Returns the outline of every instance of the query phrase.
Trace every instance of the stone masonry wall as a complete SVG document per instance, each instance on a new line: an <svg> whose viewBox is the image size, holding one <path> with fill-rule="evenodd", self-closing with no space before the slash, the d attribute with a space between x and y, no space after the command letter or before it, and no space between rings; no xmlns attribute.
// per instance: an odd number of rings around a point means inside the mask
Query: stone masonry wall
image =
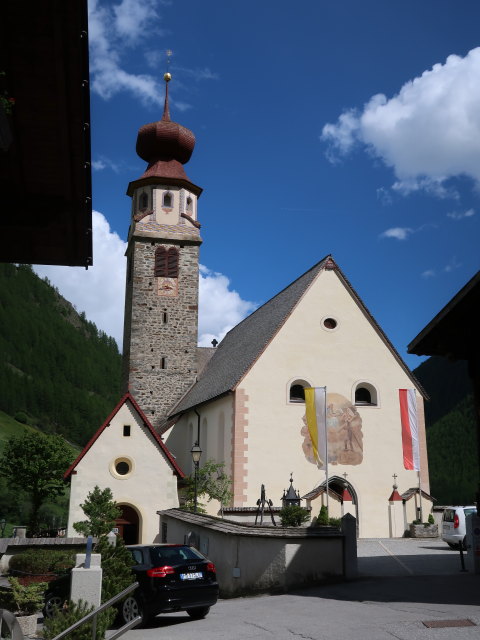
<svg viewBox="0 0 480 640"><path fill-rule="evenodd" d="M183 244L162 240L148 240L132 237L127 254L132 262L130 282L127 267L124 344L124 390L129 389L154 427L158 427L168 414L172 407L196 379L197 372L196 355L198 324L198 264L199 244ZM158 296L156 279L154 275L154 261L155 249L161 245L168 247L174 244L179 250L178 296ZM162 369L162 358L166 360Z"/></svg>

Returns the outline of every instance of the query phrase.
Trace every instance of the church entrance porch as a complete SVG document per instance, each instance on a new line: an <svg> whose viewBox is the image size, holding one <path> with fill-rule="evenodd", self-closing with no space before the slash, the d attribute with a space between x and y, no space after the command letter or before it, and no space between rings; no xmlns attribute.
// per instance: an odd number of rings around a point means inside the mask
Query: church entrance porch
<svg viewBox="0 0 480 640"><path fill-rule="evenodd" d="M132 506L119 504L121 505L118 505L122 512L120 517L116 520L115 525L118 531L118 535L122 537L126 545L139 543L139 516L136 510Z"/></svg>
<svg viewBox="0 0 480 640"><path fill-rule="evenodd" d="M357 536L359 538L359 518L358 501L356 492L352 485L343 477L333 476L328 479L328 503L329 517L339 519L348 513L356 518ZM303 497L306 501L306 506L312 509L312 517L318 517L322 506L327 506L327 495L326 480Z"/></svg>

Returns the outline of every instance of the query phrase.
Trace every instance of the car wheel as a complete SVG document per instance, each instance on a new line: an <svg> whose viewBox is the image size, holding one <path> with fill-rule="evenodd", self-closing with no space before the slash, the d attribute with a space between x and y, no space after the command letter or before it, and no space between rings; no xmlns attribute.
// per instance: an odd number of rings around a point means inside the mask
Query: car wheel
<svg viewBox="0 0 480 640"><path fill-rule="evenodd" d="M452 548L453 550L458 549L458 545L449 542L447 543L451 550Z"/></svg>
<svg viewBox="0 0 480 640"><path fill-rule="evenodd" d="M466 536L465 536L461 544L462 544L462 547L465 552L467 549L467 540Z"/></svg>
<svg viewBox="0 0 480 640"><path fill-rule="evenodd" d="M205 617L209 612L210 611L210 607L208 606L204 606L206 607L199 607L188 609L186 610L189 616L194 619L201 619Z"/></svg>
<svg viewBox="0 0 480 640"><path fill-rule="evenodd" d="M57 610L61 609L64 601L60 596L50 593L45 596L45 602L44 607L42 611L44 618L50 618L54 615Z"/></svg>
<svg viewBox="0 0 480 640"><path fill-rule="evenodd" d="M130 622L140 615L142 619L139 626L145 622L145 618L143 608L137 597L133 595L129 595L123 602L121 608L121 619L124 624Z"/></svg>

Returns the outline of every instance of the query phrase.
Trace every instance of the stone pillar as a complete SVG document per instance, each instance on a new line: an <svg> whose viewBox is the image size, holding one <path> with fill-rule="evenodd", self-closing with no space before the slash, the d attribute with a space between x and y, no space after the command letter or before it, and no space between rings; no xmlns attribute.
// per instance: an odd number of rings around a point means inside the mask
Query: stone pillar
<svg viewBox="0 0 480 640"><path fill-rule="evenodd" d="M466 517L466 527L467 549L467 566L469 571L476 574L480 574L480 517L474 513Z"/></svg>
<svg viewBox="0 0 480 640"><path fill-rule="evenodd" d="M347 579L352 579L356 577L358 573L357 556L356 518L348 513L341 518L341 530L344 535L343 558L344 577Z"/></svg>
<svg viewBox="0 0 480 640"><path fill-rule="evenodd" d="M90 568L85 568L85 562L86 554L76 554L76 565L71 574L71 600L77 603L80 599L90 605L96 608L100 606L101 602L102 577L101 560L101 554L91 554Z"/></svg>
<svg viewBox="0 0 480 640"><path fill-rule="evenodd" d="M403 501L397 490L398 488L396 484L393 485L393 490L388 500L389 502L388 512L389 516L389 538L399 538L403 536L405 530Z"/></svg>

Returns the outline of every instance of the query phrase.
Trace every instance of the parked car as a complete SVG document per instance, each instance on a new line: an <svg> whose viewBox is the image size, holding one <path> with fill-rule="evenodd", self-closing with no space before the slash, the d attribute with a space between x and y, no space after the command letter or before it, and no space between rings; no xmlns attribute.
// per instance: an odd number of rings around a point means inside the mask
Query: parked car
<svg viewBox="0 0 480 640"><path fill-rule="evenodd" d="M446 542L452 549L457 548L461 545L463 549L466 549L466 523L465 519L467 515L476 512L476 507L471 505L469 506L449 506L444 511L442 519L442 540Z"/></svg>
<svg viewBox="0 0 480 640"><path fill-rule="evenodd" d="M70 589L71 577L70 572L55 579L48 583L48 586L44 596L44 606L42 612L44 617L49 618L53 616L56 610L60 609L70 598Z"/></svg>
<svg viewBox="0 0 480 640"><path fill-rule="evenodd" d="M214 564L194 548L184 545L158 544L156 545L135 545L127 546L133 557L135 563L132 568L132 581L138 581L139 587L119 604L119 613L123 624L140 615L144 622L159 613L179 611L186 611L190 617L197 619L205 617L208 613L211 606L217 602L219 589ZM70 574L50 582L45 595L44 616L51 617L56 609L61 608L70 597Z"/></svg>
<svg viewBox="0 0 480 640"><path fill-rule="evenodd" d="M185 545L159 544L157 545L133 545L127 547L133 555L135 564L132 568L139 585L138 589L127 597L123 602L120 613L124 623L128 622L138 615L142 615L144 623L149 618L163 612L186 611L190 617L197 619L205 617L218 598L219 588L214 564L194 548Z"/></svg>

